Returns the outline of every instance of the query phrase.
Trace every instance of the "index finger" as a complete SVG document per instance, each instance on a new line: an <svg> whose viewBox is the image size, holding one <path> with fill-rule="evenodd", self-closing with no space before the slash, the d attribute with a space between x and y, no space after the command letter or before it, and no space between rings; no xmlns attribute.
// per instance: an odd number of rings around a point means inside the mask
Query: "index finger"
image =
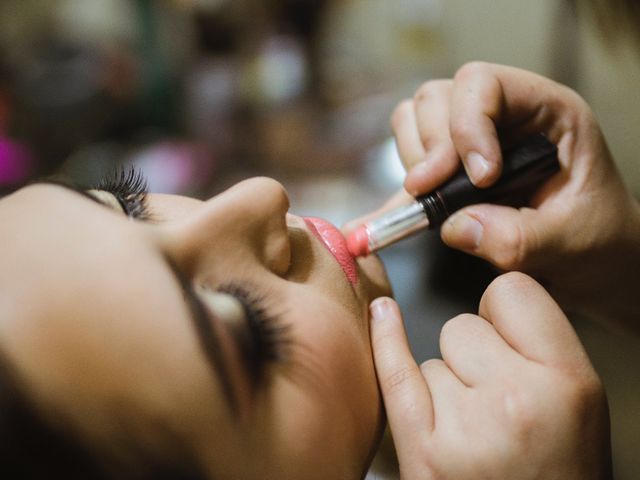
<svg viewBox="0 0 640 480"><path fill-rule="evenodd" d="M453 142L469 176L476 186L487 187L496 181L501 171L502 159L498 130L502 132L517 129L521 137L536 132L545 132L554 143L558 137L557 132L549 131L557 113L558 99L563 96L561 92L569 92L568 88L537 74L516 68L479 62L474 62L465 65L456 73L452 95L450 129Z"/></svg>
<svg viewBox="0 0 640 480"><path fill-rule="evenodd" d="M385 297L374 300L371 305L371 337L376 373L383 398L385 407L399 455L414 450L417 445L421 445L426 437L433 429L433 408L430 391L420 368L412 356L398 306L392 299Z"/></svg>

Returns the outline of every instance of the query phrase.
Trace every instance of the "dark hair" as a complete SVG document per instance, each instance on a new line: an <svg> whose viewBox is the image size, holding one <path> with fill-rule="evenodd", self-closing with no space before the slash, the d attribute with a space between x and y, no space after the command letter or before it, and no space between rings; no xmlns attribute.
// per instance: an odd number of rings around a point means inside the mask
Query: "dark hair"
<svg viewBox="0 0 640 480"><path fill-rule="evenodd" d="M154 457L139 448L131 455L135 460L120 461L114 458L107 458L88 446L79 435L68 429L55 426L44 418L25 394L15 370L6 357L0 351L0 478L16 480L22 479L109 480L157 480L200 480L206 477L194 462L178 462L163 458Z"/></svg>

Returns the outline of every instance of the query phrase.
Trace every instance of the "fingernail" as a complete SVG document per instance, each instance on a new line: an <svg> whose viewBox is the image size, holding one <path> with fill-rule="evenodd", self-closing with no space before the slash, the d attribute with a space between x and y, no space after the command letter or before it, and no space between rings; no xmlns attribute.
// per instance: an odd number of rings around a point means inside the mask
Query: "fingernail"
<svg viewBox="0 0 640 480"><path fill-rule="evenodd" d="M476 250L480 243L483 233L483 225L476 219L463 212L459 212L448 219L445 226L446 236L449 239L450 243L463 250Z"/></svg>
<svg viewBox="0 0 640 480"><path fill-rule="evenodd" d="M477 152L472 152L467 155L466 162L468 170L469 175L472 181L476 184L481 182L488 174L490 170L490 165L486 158Z"/></svg>
<svg viewBox="0 0 640 480"><path fill-rule="evenodd" d="M371 315L371 319L377 321L382 320L390 316L391 312L391 306L388 299L385 297L379 297L372 302L370 306Z"/></svg>

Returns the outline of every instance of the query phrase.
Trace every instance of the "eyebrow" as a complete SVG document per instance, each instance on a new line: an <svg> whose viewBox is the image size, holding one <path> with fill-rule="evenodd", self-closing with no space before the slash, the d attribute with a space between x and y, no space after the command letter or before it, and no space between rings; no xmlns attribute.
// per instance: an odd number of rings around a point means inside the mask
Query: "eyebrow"
<svg viewBox="0 0 640 480"><path fill-rule="evenodd" d="M190 311L190 317L195 329L202 349L208 362L216 374L217 379L221 385L227 406L236 419L239 415L237 407L239 401L234 394L230 375L226 367L221 351L221 342L211 323L210 317L205 306L195 292L191 284L171 260L163 256L164 261L167 265L180 286ZM82 188L70 183L55 179L48 179L37 183L56 185L85 197L106 208L112 208Z"/></svg>

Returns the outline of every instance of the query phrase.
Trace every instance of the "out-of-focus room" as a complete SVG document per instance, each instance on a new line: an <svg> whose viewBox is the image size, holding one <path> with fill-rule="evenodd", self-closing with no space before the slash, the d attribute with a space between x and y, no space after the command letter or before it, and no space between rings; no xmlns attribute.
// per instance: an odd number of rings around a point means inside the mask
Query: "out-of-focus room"
<svg viewBox="0 0 640 480"><path fill-rule="evenodd" d="M466 61L483 60L525 68L565 83L583 95L595 110L624 179L636 196L640 195L639 130L640 121L640 44L631 37L611 46L577 0L512 1L508 0L104 0L3 0L0 4L0 195L45 175L63 174L89 186L119 166L134 165L146 174L151 192L179 193L206 198L244 178L263 174L277 179L288 189L293 213L323 217L338 225L375 209L402 186L404 174L391 134L390 116L396 104L413 93L426 80L451 76ZM381 252L405 320L416 360L439 356L438 335L444 322L458 313L476 310L480 295L497 272L480 261L445 247L436 232L424 232ZM574 322L607 389L611 414L614 467L617 480L640 479L640 458L636 453L640 439L640 340L576 317ZM370 478L396 478L393 468L376 461Z"/></svg>

